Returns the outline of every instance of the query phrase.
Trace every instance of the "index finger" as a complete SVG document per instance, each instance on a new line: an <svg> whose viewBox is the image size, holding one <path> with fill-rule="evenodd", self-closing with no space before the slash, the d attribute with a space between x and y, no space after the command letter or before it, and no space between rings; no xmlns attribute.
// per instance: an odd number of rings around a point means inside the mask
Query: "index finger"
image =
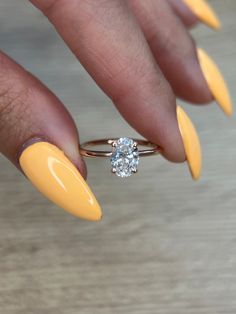
<svg viewBox="0 0 236 314"><path fill-rule="evenodd" d="M76 0L66 1L30 0L48 17L62 37L87 70L98 84L113 101L122 115L135 129L145 137L163 148L164 156L173 161L182 161L186 158L176 116L176 100L170 87L156 63L142 32L136 20L130 11L125 1L90 0L82 1Z"/></svg>

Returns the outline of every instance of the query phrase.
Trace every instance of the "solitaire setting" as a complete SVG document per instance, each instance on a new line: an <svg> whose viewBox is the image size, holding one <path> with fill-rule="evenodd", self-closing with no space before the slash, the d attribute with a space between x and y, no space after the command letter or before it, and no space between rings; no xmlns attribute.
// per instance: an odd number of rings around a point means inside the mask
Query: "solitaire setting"
<svg viewBox="0 0 236 314"><path fill-rule="evenodd" d="M80 152L82 156L89 157L105 157L110 159L111 171L119 177L125 178L130 176L134 173L137 173L138 169L139 161L140 157L144 157L158 154L161 152L161 148L155 144L143 139L133 139L126 137L120 137L122 138L108 139L102 139L89 141L84 143L80 145ZM105 145L109 145L111 150L95 150L90 148L97 146L103 146ZM147 147L141 149L140 146Z"/></svg>
<svg viewBox="0 0 236 314"><path fill-rule="evenodd" d="M139 162L139 153L137 145L139 145L134 140L126 137L122 138L120 138L112 143L113 150L112 154L110 158L112 168L112 172L116 174L117 176L122 177L122 178L131 176L133 173L137 173L137 169Z"/></svg>

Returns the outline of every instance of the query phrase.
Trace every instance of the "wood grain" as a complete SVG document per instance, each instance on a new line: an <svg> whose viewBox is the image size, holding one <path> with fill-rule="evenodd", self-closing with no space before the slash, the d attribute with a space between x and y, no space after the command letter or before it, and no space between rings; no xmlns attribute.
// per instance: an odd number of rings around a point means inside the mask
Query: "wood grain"
<svg viewBox="0 0 236 314"><path fill-rule="evenodd" d="M0 314L122 314L236 314L236 126L234 120L226 119L217 106L213 105L204 108L184 106L199 130L204 154L203 178L199 183L192 183L186 165L170 164L160 158L143 159L139 174L123 182L108 172L106 160L88 160L89 181L105 211L102 223L88 223L72 217L54 206L37 193L17 170L2 157L0 163ZM1 48L41 79L67 104L77 123L82 140L107 136L136 135L120 117L109 101L96 86L68 50L44 17L26 1L0 0L0 36ZM236 97L235 83L236 79L236 0L213 0L212 4L220 16L225 28L216 33L200 25L193 34L199 45L207 50L219 64L231 89L234 101Z"/></svg>

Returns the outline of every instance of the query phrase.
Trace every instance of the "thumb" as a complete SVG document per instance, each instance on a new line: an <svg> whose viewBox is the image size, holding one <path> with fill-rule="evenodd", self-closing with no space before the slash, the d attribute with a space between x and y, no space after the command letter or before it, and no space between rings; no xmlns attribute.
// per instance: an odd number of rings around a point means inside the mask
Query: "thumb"
<svg viewBox="0 0 236 314"><path fill-rule="evenodd" d="M0 52L0 151L19 168L22 170L35 187L54 203L71 213L82 218L92 220L99 220L101 217L101 210L91 190L83 178L86 173L85 165L79 153L78 144L78 133L72 118L59 100L44 86L39 81L4 54Z"/></svg>

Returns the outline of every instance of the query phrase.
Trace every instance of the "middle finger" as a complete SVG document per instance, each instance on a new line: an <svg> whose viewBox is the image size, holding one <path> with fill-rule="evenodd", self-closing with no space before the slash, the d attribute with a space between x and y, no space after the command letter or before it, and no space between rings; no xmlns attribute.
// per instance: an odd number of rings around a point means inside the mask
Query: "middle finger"
<svg viewBox="0 0 236 314"><path fill-rule="evenodd" d="M147 40L159 66L171 85L176 95L188 101L196 103L206 103L212 101L212 95L207 85L198 62L195 45L192 38L180 20L175 14L167 2L162 0L128 0L129 3L140 23Z"/></svg>

